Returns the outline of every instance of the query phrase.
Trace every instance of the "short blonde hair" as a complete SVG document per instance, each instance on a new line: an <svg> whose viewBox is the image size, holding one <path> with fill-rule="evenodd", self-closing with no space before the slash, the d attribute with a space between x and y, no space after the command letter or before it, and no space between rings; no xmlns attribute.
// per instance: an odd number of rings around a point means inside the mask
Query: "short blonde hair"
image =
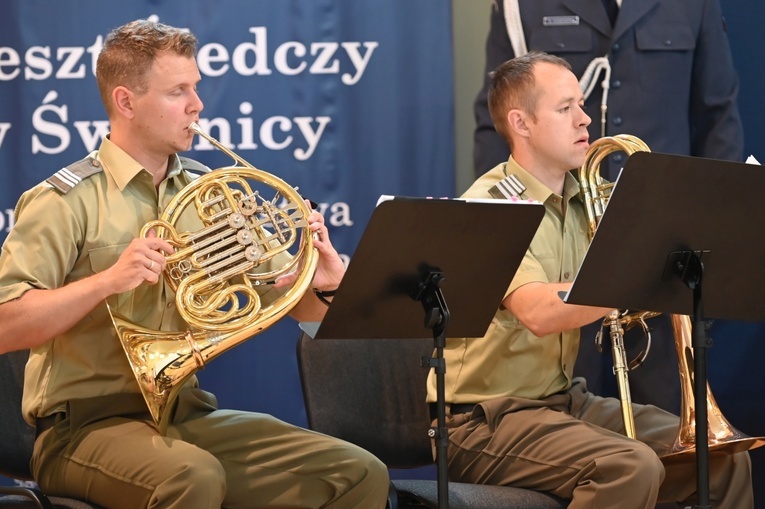
<svg viewBox="0 0 765 509"><path fill-rule="evenodd" d="M115 87L125 86L140 95L146 91L145 77L158 55L166 51L192 58L196 56L197 40L195 36L188 32L162 23L145 20L135 20L115 29L108 34L96 64L96 77L100 94L108 115L111 115L111 94Z"/></svg>

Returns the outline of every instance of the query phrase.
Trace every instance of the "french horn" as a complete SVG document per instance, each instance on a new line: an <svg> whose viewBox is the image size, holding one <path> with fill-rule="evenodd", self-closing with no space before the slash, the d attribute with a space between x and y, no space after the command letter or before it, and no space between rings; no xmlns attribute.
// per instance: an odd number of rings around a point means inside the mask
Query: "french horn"
<svg viewBox="0 0 765 509"><path fill-rule="evenodd" d="M643 141L632 135L621 134L611 137L601 138L592 143L578 172L580 194L584 202L588 223L590 240L592 240L611 194L614 184L604 180L600 174L600 167L604 158L611 153L620 151L629 156L638 151L651 151ZM692 333L691 319L688 315L674 315L670 316L673 329L681 388L680 426L674 444L661 458L664 463L671 463L695 453L696 436L695 429L696 401L694 397ZM627 363L624 342L624 331L639 324L647 336L650 347L650 330L644 321L661 313L651 311L623 312L614 311L603 320L603 329L609 329L613 348L614 366L626 435L635 439L635 427L629 387L628 372L641 363L649 348L644 351L639 362ZM706 391L706 400L708 420L708 441L709 451L731 454L756 448L765 445L765 438L745 435L730 424L721 411L707 382Z"/></svg>
<svg viewBox="0 0 765 509"><path fill-rule="evenodd" d="M109 309L120 341L155 424L164 432L167 428L173 403L185 381L214 358L265 330L290 312L309 288L318 262L318 252L313 246L308 224L309 208L296 190L278 177L254 167L192 123L189 128L235 160L237 165L215 169L193 180L172 199L159 218L144 225L141 231L143 238L151 230L174 246L175 252L165 254L167 263L162 277L175 293L175 302L178 311L188 326L185 330L175 331L152 330L130 322ZM266 305L262 303L258 289L293 270L297 275L295 282L275 300ZM181 217L188 221L189 214L201 227L194 231L178 231L177 226Z"/></svg>

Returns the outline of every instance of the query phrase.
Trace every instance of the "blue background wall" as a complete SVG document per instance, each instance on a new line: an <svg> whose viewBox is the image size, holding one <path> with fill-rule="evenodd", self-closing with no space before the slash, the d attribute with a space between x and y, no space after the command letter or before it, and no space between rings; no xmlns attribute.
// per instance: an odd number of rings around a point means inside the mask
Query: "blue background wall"
<svg viewBox="0 0 765 509"><path fill-rule="evenodd" d="M732 424L744 432L754 436L765 436L765 370L761 367L765 357L765 323L748 323L718 320L713 323L709 333L714 343L708 354L709 363L708 370L709 382L722 411ZM745 154L755 156L759 162L765 164L765 70L761 56L765 46L765 37L760 20L765 19L765 2L758 0L721 0L734 60L741 82L739 102L745 133ZM750 452L753 462L753 469L756 509L765 508L765 447ZM753 236L762 235L765 225L731 225L738 228L748 228ZM763 267L732 267L731 270L763 270Z"/></svg>
<svg viewBox="0 0 765 509"><path fill-rule="evenodd" d="M21 192L93 149L108 126L91 73L99 42L110 28L136 18L155 15L165 22L195 31L208 59L200 89L206 108L202 115L213 135L230 144L243 158L299 187L302 193L323 205L338 250L350 257L379 194L452 196L461 192L456 180L473 172L468 166L455 170L454 111L454 64L452 42L452 5L444 0L390 0L317 0L311 1L223 0L219 2L142 0L134 2L11 0L3 2L0 22L0 243L12 225L12 210ZM297 325L287 320L215 360L199 375L204 386L217 394L222 405L267 412L300 425L306 424L295 357ZM741 430L752 435L765 435L765 369L765 324L715 321L709 334L716 341L709 353L709 382L726 417ZM765 70L759 57L765 43L759 20L765 19L765 3L760 0L721 0L741 85L740 105L745 125L746 151L765 163ZM753 451L757 507L765 509L765 451ZM231 164L226 156L201 144L190 154L213 167ZM317 133L311 142L299 129L300 121ZM488 20L488 2L475 2L481 16ZM317 65L321 51L332 51L328 65ZM477 89L456 101L472 101ZM759 235L762 225L750 225L752 235ZM362 71L347 52L364 61ZM470 145L470 139L459 139L456 147ZM481 45L486 33L474 33ZM289 57L277 66L283 51ZM455 12L466 9L464 1ZM305 46L305 56L296 51Z"/></svg>

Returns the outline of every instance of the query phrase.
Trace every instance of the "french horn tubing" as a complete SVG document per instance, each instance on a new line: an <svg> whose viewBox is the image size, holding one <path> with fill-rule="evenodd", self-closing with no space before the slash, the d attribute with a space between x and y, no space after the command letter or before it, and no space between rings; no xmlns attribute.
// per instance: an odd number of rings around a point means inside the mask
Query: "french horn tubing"
<svg viewBox="0 0 765 509"><path fill-rule="evenodd" d="M598 344L603 328L609 330L613 348L614 372L616 376L626 435L635 439L635 427L629 387L628 372L642 362L650 346L650 330L645 324L645 320L661 314L653 311L614 311L605 318L597 340ZM593 142L578 173L580 193L584 201L591 241L604 212L614 184L606 181L600 176L600 166L604 158L611 153L621 151L629 156L638 151L650 151L647 145L635 136L623 134L601 138ZM668 464L694 454L696 441L695 426L696 403L694 398L692 332L690 316L672 314L670 318L676 347L681 388L681 400L680 423L678 434L670 450L661 456L662 461ZM740 432L724 417L707 382L706 397L708 420L708 441L710 453L714 451L731 454L756 448L765 445L765 437L751 437ZM640 356L639 361L627 362L624 344L624 331L636 325L641 325L649 345Z"/></svg>
<svg viewBox="0 0 765 509"><path fill-rule="evenodd" d="M173 403L185 381L214 358L265 330L290 312L309 288L318 262L318 252L313 246L308 224L310 210L297 190L276 176L256 168L203 131L195 122L188 127L235 160L237 165L216 169L193 180L172 199L159 218L144 225L140 234L145 237L151 229L175 247L175 252L164 254L167 262L163 275L166 284L174 291L177 310L188 325L185 330L175 331L152 330L132 323L109 308L118 336L155 424L164 432L167 428ZM297 273L296 281L267 306L262 303L258 290L281 275L293 271ZM183 217L186 222L190 216L201 227L193 231L178 231L178 222Z"/></svg>

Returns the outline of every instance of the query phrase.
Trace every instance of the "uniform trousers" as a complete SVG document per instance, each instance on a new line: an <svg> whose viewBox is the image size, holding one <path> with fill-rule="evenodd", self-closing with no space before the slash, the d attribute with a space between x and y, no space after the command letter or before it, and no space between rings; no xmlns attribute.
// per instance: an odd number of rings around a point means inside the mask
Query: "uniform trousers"
<svg viewBox="0 0 765 509"><path fill-rule="evenodd" d="M84 499L110 509L163 508L195 509L244 508L384 508L387 500L389 481L386 466L368 452L352 444L288 424L269 415L216 409L215 396L195 388L184 388L180 393L173 420L164 437L147 417L145 403L120 401L121 414L109 416L104 407L115 407L114 400L121 395L70 402L66 415L36 439L32 468L36 481L47 493ZM143 415L126 411L131 405Z"/></svg>
<svg viewBox="0 0 765 509"><path fill-rule="evenodd" d="M575 379L571 389L542 400L529 400L518 398L499 398L477 405L471 413L447 414L449 479L456 481L497 485L509 485L549 492L571 501L569 509L654 508L657 502L695 504L696 480L695 454L665 467L657 456L670 450L677 435L680 421L678 417L654 406L633 404L637 440L627 438L624 434L620 400L613 398L602 398L588 392L583 379ZM710 502L715 509L751 509L753 505L751 462L747 452L730 455L710 452L709 469Z"/></svg>

